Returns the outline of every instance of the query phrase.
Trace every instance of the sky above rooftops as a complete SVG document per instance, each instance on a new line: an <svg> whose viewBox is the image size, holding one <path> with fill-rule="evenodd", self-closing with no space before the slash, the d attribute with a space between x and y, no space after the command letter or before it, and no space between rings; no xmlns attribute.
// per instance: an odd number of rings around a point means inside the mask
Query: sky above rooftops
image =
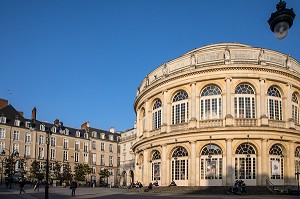
<svg viewBox="0 0 300 199"><path fill-rule="evenodd" d="M136 118L133 106L137 88L145 76L163 63L178 57L187 52L206 45L222 42L236 42L258 47L267 48L287 54L300 61L300 0L286 0L288 8L293 8L296 13L294 24L286 38L280 41L275 38L267 23L271 13L276 11L276 4L280 1L268 0L253 0L249 1L233 0L224 1L216 0L205 1L193 0L88 0L1 0L0 5L0 74L1 78L0 98L6 99L18 110L23 111L26 118L30 118L32 108L37 107L37 120L53 122L57 118L64 122L66 126L77 128L86 121L90 121L91 127L107 130L114 126L117 132L132 128Z"/></svg>

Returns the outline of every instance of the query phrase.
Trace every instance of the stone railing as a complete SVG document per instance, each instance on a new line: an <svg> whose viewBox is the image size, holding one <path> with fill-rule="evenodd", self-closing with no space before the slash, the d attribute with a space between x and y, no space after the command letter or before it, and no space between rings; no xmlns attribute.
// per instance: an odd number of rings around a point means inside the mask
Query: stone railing
<svg viewBox="0 0 300 199"><path fill-rule="evenodd" d="M183 123L181 124L176 124L171 126L171 130L172 132L177 131L187 130L188 128L188 123Z"/></svg>
<svg viewBox="0 0 300 199"><path fill-rule="evenodd" d="M222 127L223 125L223 119L214 119L210 120L203 120L199 121L199 127L201 128L205 128L218 127Z"/></svg>
<svg viewBox="0 0 300 199"><path fill-rule="evenodd" d="M287 127L286 126L284 121L274 120L269 120L268 124L269 124L270 127L283 128Z"/></svg>
<svg viewBox="0 0 300 199"><path fill-rule="evenodd" d="M189 52L177 58L165 63L158 67L147 75L146 77L141 83L137 91L137 95L146 88L157 81L168 77L171 75L176 74L180 72L188 71L199 68L207 66L225 64L244 64L246 63L256 65L269 65L286 69L300 74L300 65L298 61L292 58L288 55L271 50L261 48L257 48L242 44L224 43L206 46L205 46Z"/></svg>
<svg viewBox="0 0 300 199"><path fill-rule="evenodd" d="M160 134L161 130L162 129L157 129L153 130L149 132L149 136L154 136Z"/></svg>
<svg viewBox="0 0 300 199"><path fill-rule="evenodd" d="M257 119L243 118L239 118L235 119L235 126L257 126Z"/></svg>

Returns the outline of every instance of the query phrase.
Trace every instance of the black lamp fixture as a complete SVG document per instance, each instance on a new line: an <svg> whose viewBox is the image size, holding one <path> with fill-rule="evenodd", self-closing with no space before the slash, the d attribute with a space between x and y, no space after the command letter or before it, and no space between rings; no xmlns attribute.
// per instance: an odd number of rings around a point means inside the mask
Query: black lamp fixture
<svg viewBox="0 0 300 199"><path fill-rule="evenodd" d="M277 11L271 14L271 16L268 21L268 23L272 32L274 32L276 38L280 40L284 39L288 34L289 29L292 27L293 23L293 21L296 15L292 8L288 9L286 7L286 2L281 0L280 1L276 6L277 10Z"/></svg>

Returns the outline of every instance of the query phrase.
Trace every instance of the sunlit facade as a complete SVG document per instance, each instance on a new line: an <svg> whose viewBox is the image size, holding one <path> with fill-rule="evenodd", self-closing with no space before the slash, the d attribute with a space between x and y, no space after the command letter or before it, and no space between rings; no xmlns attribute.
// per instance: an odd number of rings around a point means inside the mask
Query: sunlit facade
<svg viewBox="0 0 300 199"><path fill-rule="evenodd" d="M220 43L195 49L160 66L147 75L138 88L134 106L137 117L137 142L131 147L136 155L135 179L145 184L156 181L163 186L169 185L171 181L175 181L178 186L225 186L230 185L238 179L242 179L250 186L260 186L270 182L276 185L296 185L295 173L300 171L300 142L299 109L300 77L300 63L288 55L271 50L234 43Z"/></svg>

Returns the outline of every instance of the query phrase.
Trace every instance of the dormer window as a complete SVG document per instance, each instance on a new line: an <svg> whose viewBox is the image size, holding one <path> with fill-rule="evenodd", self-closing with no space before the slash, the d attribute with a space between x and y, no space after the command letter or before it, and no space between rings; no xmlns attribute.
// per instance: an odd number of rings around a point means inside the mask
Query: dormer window
<svg viewBox="0 0 300 199"><path fill-rule="evenodd" d="M69 135L69 129L66 128L64 131L65 133L65 135Z"/></svg>
<svg viewBox="0 0 300 199"><path fill-rule="evenodd" d="M2 116L0 118L0 123L1 123L5 124L6 122L6 117Z"/></svg>
<svg viewBox="0 0 300 199"><path fill-rule="evenodd" d="M105 134L101 134L101 139L105 139Z"/></svg>
<svg viewBox="0 0 300 199"><path fill-rule="evenodd" d="M41 131L45 131L45 125L44 124L40 124L40 129Z"/></svg>
<svg viewBox="0 0 300 199"><path fill-rule="evenodd" d="M88 139L88 133L86 133L88 132L84 133L84 138L87 139Z"/></svg>
<svg viewBox="0 0 300 199"><path fill-rule="evenodd" d="M109 138L112 142L114 140L113 135L110 135Z"/></svg>
<svg viewBox="0 0 300 199"><path fill-rule="evenodd" d="M16 119L15 120L14 125L16 126L20 126L20 120Z"/></svg>
<svg viewBox="0 0 300 199"><path fill-rule="evenodd" d="M26 128L30 128L30 122L28 121L27 120L25 124Z"/></svg>
<svg viewBox="0 0 300 199"><path fill-rule="evenodd" d="M96 138L97 136L97 132L93 131L92 133L92 137Z"/></svg>
<svg viewBox="0 0 300 199"><path fill-rule="evenodd" d="M76 131L76 137L80 137L80 131Z"/></svg>

